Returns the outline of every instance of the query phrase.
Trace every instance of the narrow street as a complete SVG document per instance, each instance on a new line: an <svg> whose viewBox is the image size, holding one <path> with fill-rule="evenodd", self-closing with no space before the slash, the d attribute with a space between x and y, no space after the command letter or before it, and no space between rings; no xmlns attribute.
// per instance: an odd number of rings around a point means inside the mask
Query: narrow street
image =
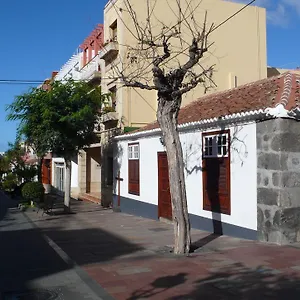
<svg viewBox="0 0 300 300"><path fill-rule="evenodd" d="M8 199L7 196L0 192L0 300L19 299L38 299L42 300L53 299L77 300L87 299L91 300L102 299L113 299L100 297L102 290L100 286L92 283L88 276L84 276L84 273L79 273L76 268L71 266L63 260L49 244L42 234L25 215L16 208L12 200Z"/></svg>

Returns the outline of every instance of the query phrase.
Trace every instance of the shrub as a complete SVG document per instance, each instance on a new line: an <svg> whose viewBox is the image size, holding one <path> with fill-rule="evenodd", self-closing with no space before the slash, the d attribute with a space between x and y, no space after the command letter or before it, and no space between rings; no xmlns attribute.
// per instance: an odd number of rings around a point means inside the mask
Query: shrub
<svg viewBox="0 0 300 300"><path fill-rule="evenodd" d="M43 184L39 182L29 182L25 184L22 189L22 195L24 199L29 201L32 200L38 199L42 201L44 194L45 191L44 188Z"/></svg>

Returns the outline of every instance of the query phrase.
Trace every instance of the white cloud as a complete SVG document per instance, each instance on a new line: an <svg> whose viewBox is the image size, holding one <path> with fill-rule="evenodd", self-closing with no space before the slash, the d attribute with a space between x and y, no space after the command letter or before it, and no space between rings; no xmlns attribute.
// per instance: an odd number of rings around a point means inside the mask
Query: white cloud
<svg viewBox="0 0 300 300"><path fill-rule="evenodd" d="M288 25L289 23L290 16L291 10L296 11L299 15L300 17L300 0L258 0L253 3L253 5L260 6L266 8L267 12L267 18L268 22L274 25L276 25L284 27ZM229 1L241 3L242 3L246 4L250 2L250 0L226 0Z"/></svg>

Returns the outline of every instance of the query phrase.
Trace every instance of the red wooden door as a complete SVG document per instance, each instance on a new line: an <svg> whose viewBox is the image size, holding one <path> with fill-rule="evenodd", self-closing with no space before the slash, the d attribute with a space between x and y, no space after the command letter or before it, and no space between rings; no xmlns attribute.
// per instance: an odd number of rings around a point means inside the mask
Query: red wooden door
<svg viewBox="0 0 300 300"><path fill-rule="evenodd" d="M166 152L159 152L158 155L158 217L160 217L172 220L172 210L171 199L169 181L168 165L167 156Z"/></svg>
<svg viewBox="0 0 300 300"><path fill-rule="evenodd" d="M52 183L51 172L51 165L52 160L50 159L43 159L42 166L42 183L46 184L50 184Z"/></svg>
<svg viewBox="0 0 300 300"><path fill-rule="evenodd" d="M205 210L209 210L214 212L218 212L226 214L230 214L230 160L228 157L214 158L207 158L203 159L203 187L204 201L203 205Z"/></svg>

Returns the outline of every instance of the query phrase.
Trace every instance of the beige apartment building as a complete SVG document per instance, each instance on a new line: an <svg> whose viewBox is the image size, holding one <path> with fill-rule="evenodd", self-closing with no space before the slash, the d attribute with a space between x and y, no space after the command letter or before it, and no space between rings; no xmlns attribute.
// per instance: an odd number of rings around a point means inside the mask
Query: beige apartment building
<svg viewBox="0 0 300 300"><path fill-rule="evenodd" d="M112 195L112 173L113 159L111 138L123 131L129 131L156 120L157 98L156 91L147 91L134 88L125 88L120 80L116 80L119 71L125 68L133 70L135 61L131 61L129 66L127 57L130 48L138 43L134 36L136 31L134 23L128 9L128 0L110 0L106 5L104 9L103 40L103 46L96 55L98 66L95 70L95 74L101 70L101 86L104 92L112 93L111 101L105 109L99 128L100 144L94 147L96 165L101 165L101 178L96 180L98 185L87 190L83 182L86 177L87 161L84 155L79 158L79 184L81 188L81 193L101 193L102 201L109 203ZM236 87L240 85L267 77L266 30L266 11L262 8L250 6L225 23L211 34L209 42L214 42L209 51L201 61L204 68L214 65L213 81L215 85L206 92L211 93ZM245 5L221 0L202 0L199 6L198 0L194 0L193 7L196 22L200 27L203 23L205 12L207 12L207 23L218 25L241 9ZM176 22L178 7L175 0L161 1L150 0L150 4L152 26L155 34L161 29L162 25L171 26ZM131 7L135 12L139 24L144 24L147 17L147 1L139 0L130 0ZM184 96L182 106L204 95L204 88L200 86ZM181 26L187 42L191 40L186 22L185 29ZM187 1L181 0L183 12L190 10L186 5ZM184 62L187 58L181 54L178 58L179 62ZM152 75L149 68L146 77Z"/></svg>
<svg viewBox="0 0 300 300"><path fill-rule="evenodd" d="M239 85L267 77L266 44L266 9L250 6L213 32L209 40L214 43L209 52L203 60L203 66L215 65L213 79L217 85L208 92L214 92L229 89ZM154 120L156 111L157 99L155 91L148 91L129 88L120 88L122 83L117 84L113 81L109 81L109 77L114 77L113 70L117 68L122 69L122 62L126 61L127 45L135 45L137 42L133 35L136 31L125 0L114 0L107 3L104 10L104 41L106 45L102 52L102 57L105 61L105 70L102 84L105 91L116 90L116 110L123 119L124 126L135 127L140 127ZM203 0L194 13L198 24L202 25L205 11L207 11L208 23L218 25L244 6L240 4L221 0ZM167 25L175 23L176 17L173 12L177 9L175 0L167 1L149 1L155 6L152 13L153 28L161 27L160 21ZM141 23L146 21L147 13L146 1L136 0L130 0L131 6L136 13L138 19ZM203 95L203 88L199 87L184 96L183 105L188 103ZM181 1L183 4L182 11L187 8L183 6L188 1ZM199 1L194 0L194 8Z"/></svg>

